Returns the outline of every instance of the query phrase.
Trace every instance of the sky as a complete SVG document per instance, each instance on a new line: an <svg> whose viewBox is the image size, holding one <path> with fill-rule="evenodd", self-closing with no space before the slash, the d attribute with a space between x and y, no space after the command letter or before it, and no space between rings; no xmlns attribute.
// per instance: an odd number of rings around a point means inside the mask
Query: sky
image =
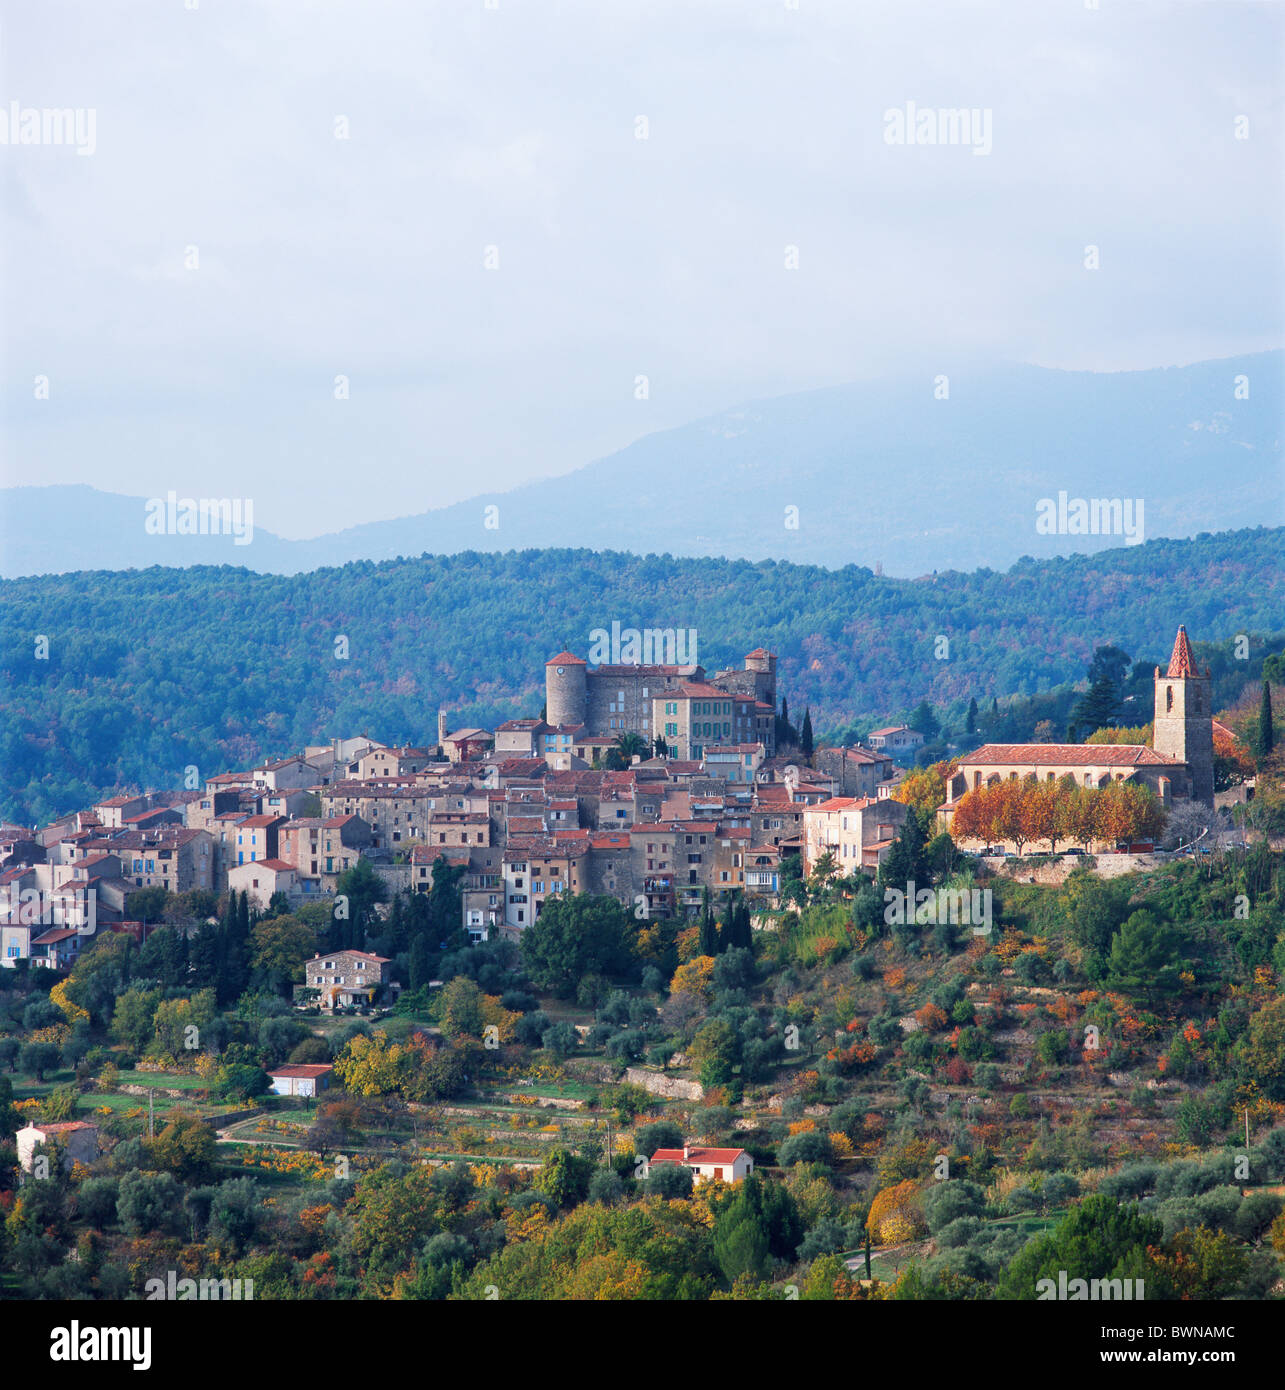
<svg viewBox="0 0 1285 1390"><path fill-rule="evenodd" d="M1275 3L1033 0L867 3L862 0L278 0L0 0L0 400L0 486L78 482L129 495L253 496L256 525L293 539L416 512L575 469L638 438L754 399L907 371L945 372L994 359L1097 371L1179 364L1282 346L1285 299L1281 261L1285 7ZM895 143L894 112L969 110L968 144ZM79 110L82 146L17 142L9 111Z"/></svg>

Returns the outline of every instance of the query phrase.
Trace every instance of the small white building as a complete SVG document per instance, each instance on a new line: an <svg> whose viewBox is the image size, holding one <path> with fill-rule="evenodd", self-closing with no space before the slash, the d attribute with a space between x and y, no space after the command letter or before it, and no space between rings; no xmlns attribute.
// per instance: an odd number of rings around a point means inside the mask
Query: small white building
<svg viewBox="0 0 1285 1390"><path fill-rule="evenodd" d="M887 727L875 730L869 734L866 741L871 749L884 750L895 753L912 751L923 745L925 740L922 734L904 725Z"/></svg>
<svg viewBox="0 0 1285 1390"><path fill-rule="evenodd" d="M37 1153L52 1139L62 1150L62 1168L70 1170L74 1162L91 1163L98 1157L98 1129L96 1125L82 1121L37 1124L33 1122L15 1134L19 1165L27 1172L32 1172Z"/></svg>
<svg viewBox="0 0 1285 1390"><path fill-rule="evenodd" d="M269 1070L272 1092L282 1096L315 1097L319 1092L328 1089L333 1068L332 1064L295 1064L282 1066Z"/></svg>
<svg viewBox="0 0 1285 1390"><path fill-rule="evenodd" d="M718 1148L685 1145L682 1149L660 1149L650 1159L649 1167L660 1163L676 1163L688 1168L692 1171L695 1184L712 1178L735 1184L753 1173L753 1158L742 1148Z"/></svg>
<svg viewBox="0 0 1285 1390"><path fill-rule="evenodd" d="M235 866L228 871L228 885L230 890L248 893L251 900L260 910L266 910L274 893L279 891L291 898L298 893L299 873L295 866L280 859L268 858Z"/></svg>

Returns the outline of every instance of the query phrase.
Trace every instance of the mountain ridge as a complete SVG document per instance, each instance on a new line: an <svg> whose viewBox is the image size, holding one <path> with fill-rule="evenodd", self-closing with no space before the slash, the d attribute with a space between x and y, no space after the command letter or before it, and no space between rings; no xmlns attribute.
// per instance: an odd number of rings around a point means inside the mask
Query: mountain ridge
<svg viewBox="0 0 1285 1390"><path fill-rule="evenodd" d="M1068 372L1023 364L951 376L946 399L934 400L932 382L918 377L826 387L753 401L651 434L575 470L405 517L366 522L318 537L290 540L257 526L252 545L236 546L230 538L144 534L143 499L98 491L82 484L4 489L0 494L0 576L230 561L266 573L299 573L358 560L548 548L551 540L636 554L791 560L834 568L853 563L905 577L947 569L1004 568L1019 558L1096 552L1123 543L1115 536L1039 535L1035 526L1041 498L1117 496L1145 501L1143 540L1285 522L1285 497L1280 486L1283 352L1269 351L1196 364L1119 373ZM1248 400L1235 399L1240 377L1248 383Z"/></svg>

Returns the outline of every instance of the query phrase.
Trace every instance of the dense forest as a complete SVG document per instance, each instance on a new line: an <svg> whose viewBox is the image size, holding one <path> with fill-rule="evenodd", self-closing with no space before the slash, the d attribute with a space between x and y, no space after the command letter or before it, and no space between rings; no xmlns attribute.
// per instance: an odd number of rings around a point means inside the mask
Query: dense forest
<svg viewBox="0 0 1285 1390"><path fill-rule="evenodd" d="M761 644L779 654L779 686L796 714L809 707L817 735L855 735L908 713L924 699L958 732L971 699L1003 709L1052 691L1051 712L1059 719L1099 644L1117 644L1133 659L1135 675L1167 659L1176 625L1185 621L1201 661L1214 666L1216 704L1229 703L1261 670L1263 655L1280 647L1285 585L1281 529L1259 528L1047 561L1021 560L1008 571L945 572L906 581L864 570L560 549L363 562L286 578L229 567L76 573L0 583L6 617L0 648L6 715L0 746L4 772L0 815L26 823L87 803L107 787L180 785L185 767L206 776L338 735L364 732L391 741L434 742L437 709L446 708L452 728L540 712L545 660L563 646L586 654L591 630L612 626L697 628L700 661L711 673Z"/></svg>

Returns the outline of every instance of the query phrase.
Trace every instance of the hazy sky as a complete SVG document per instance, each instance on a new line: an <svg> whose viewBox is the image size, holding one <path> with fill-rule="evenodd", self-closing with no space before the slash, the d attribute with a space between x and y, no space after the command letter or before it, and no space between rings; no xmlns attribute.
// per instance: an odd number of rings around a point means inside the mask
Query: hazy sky
<svg viewBox="0 0 1285 1390"><path fill-rule="evenodd" d="M1045 0L929 5L838 0L493 0L238 3L224 0L0 0L0 107L92 110L94 152L42 145L0 145L0 336L5 484L83 482L121 493L253 496L256 525L293 538L413 512L577 467L640 436L751 399L907 368L936 372L992 357L1095 370L1158 366L1282 345L1282 5ZM886 111L974 108L991 148L888 144ZM1087 245L1100 247L1101 270L1083 268ZM350 379L350 400L334 399L338 374ZM33 399L36 376L49 377L49 399Z"/></svg>

